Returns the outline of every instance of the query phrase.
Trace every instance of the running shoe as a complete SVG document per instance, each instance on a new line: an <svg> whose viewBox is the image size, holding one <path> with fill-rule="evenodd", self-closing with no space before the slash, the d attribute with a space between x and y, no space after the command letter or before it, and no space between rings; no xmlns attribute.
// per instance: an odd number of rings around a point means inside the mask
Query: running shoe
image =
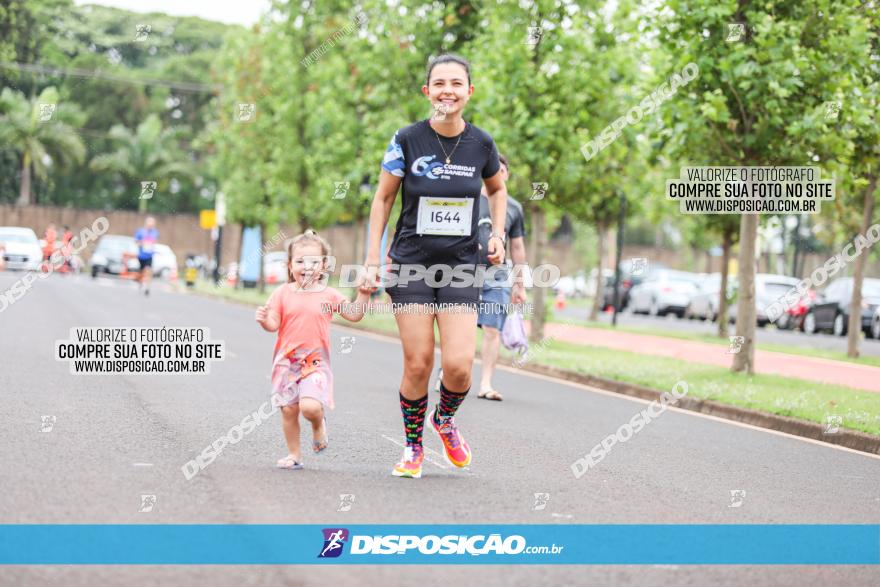
<svg viewBox="0 0 880 587"><path fill-rule="evenodd" d="M420 446L406 446L402 460L395 466L392 472L392 476L402 477L417 478L421 478L422 464L424 457L424 449Z"/></svg>
<svg viewBox="0 0 880 587"><path fill-rule="evenodd" d="M450 463L457 467L465 467L469 465L472 457L471 450L456 426L453 417L441 418L439 425L435 419L436 407L428 416L433 428L440 438L444 447L445 456Z"/></svg>

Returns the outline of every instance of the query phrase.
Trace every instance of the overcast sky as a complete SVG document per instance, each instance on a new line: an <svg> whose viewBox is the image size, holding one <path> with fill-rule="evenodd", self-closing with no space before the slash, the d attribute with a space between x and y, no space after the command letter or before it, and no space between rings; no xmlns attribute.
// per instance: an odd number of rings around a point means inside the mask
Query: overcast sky
<svg viewBox="0 0 880 587"><path fill-rule="evenodd" d="M176 16L196 16L206 19L232 24L250 25L256 22L260 16L269 6L269 0L93 0L75 0L76 5L95 4L109 6L141 13L160 12Z"/></svg>

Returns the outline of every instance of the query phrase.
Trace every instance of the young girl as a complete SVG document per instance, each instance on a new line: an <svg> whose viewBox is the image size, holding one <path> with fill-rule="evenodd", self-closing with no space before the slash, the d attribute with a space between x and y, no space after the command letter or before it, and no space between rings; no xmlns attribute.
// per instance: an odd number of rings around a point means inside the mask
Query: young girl
<svg viewBox="0 0 880 587"><path fill-rule="evenodd" d="M277 462L278 468L301 469L299 413L312 424L313 450L317 453L327 448L328 442L325 408L333 409L333 379L329 363L330 350L329 327L334 311L353 323L362 320L370 290L360 287L354 308L342 306L347 300L339 291L326 286L327 270L326 260L330 253L330 245L313 231L309 230L291 240L288 249L288 283L276 289L265 305L256 309L256 321L268 332L277 332L272 373L273 404L282 408L283 428L289 454Z"/></svg>

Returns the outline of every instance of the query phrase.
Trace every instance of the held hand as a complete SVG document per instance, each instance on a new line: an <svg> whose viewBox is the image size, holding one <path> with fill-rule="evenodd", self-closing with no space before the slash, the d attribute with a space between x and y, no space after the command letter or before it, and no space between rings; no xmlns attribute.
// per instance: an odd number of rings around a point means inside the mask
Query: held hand
<svg viewBox="0 0 880 587"><path fill-rule="evenodd" d="M500 237L496 236L489 237L488 246L488 260L493 265L499 265L504 262L505 250L504 243Z"/></svg>
<svg viewBox="0 0 880 587"><path fill-rule="evenodd" d="M377 264L369 264L365 266L366 272L358 287L359 292L370 294L378 290L378 274L379 268Z"/></svg>

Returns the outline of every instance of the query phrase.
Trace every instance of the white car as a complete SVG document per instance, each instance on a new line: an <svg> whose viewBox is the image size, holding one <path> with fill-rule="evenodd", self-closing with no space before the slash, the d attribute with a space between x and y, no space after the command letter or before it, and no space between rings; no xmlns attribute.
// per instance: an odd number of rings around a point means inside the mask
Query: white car
<svg viewBox="0 0 880 587"><path fill-rule="evenodd" d="M566 297L574 297L576 290L574 280L571 276L562 276L553 287L554 293L558 295L560 293Z"/></svg>
<svg viewBox="0 0 880 587"><path fill-rule="evenodd" d="M155 244L152 265L152 271L155 276L162 279L176 279L178 272L178 266L176 254L168 245L162 244Z"/></svg>
<svg viewBox="0 0 880 587"><path fill-rule="evenodd" d="M630 291L630 309L635 313L647 313L654 316L663 315L674 313L682 318L693 295L698 291L697 284L701 278L698 274L688 272L662 269L653 271L647 276L643 282L633 287Z"/></svg>
<svg viewBox="0 0 880 587"><path fill-rule="evenodd" d="M270 252L265 254L263 259L264 267L264 279L267 284L282 284L287 282L287 270L288 266L287 257L287 253L283 251Z"/></svg>
<svg viewBox="0 0 880 587"><path fill-rule="evenodd" d="M7 269L28 270L39 270L42 261L43 253L36 234L32 229L21 227L0 227L0 241L5 249L3 255Z"/></svg>

